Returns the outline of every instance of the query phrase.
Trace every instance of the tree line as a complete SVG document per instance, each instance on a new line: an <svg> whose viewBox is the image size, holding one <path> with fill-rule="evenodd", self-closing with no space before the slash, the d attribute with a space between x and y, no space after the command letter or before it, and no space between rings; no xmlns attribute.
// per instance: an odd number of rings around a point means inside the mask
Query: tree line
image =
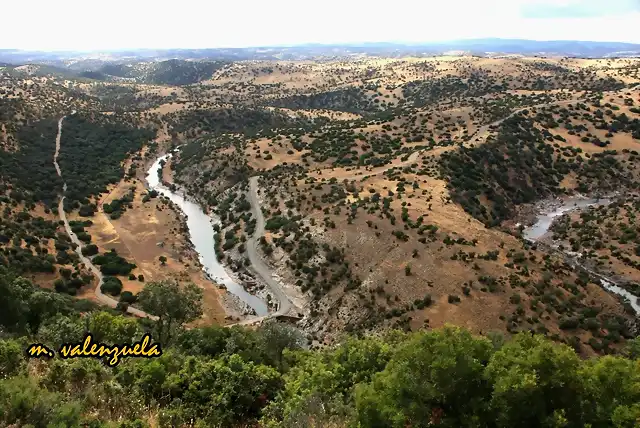
<svg viewBox="0 0 640 428"><path fill-rule="evenodd" d="M159 316L157 321L131 319L113 311L100 310L88 302L44 290L4 270L0 274L0 327L0 425L43 427L144 427L157 426L166 427L427 427L635 427L640 421L640 338L629 342L624 355L581 360L569 346L555 344L541 336L523 333L509 339L496 334L477 336L462 328L452 327L409 334L392 330L378 336L347 337L336 345L319 349L309 348L306 339L292 326L269 322L253 330L241 327L225 328L215 326L183 328L201 315L202 294L198 287L167 282L146 284L137 301L144 310ZM63 342L78 340L88 331L105 343L133 343L148 331L163 348L163 356L152 359L125 359L114 369L97 360L79 359L26 360L24 352L26 344L37 341L55 349Z"/></svg>

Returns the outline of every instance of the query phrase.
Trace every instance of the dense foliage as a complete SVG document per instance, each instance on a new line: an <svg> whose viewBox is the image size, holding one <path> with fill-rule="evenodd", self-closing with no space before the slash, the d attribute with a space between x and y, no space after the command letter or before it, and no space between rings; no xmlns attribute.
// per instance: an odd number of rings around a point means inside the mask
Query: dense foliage
<svg viewBox="0 0 640 428"><path fill-rule="evenodd" d="M82 76L94 79L103 80L108 80L114 78L112 77L131 79L139 83L180 86L193 84L210 78L215 72L229 63L222 61L189 61L174 59L169 60L156 62L127 64L107 64L98 70L83 72Z"/></svg>
<svg viewBox="0 0 640 428"><path fill-rule="evenodd" d="M516 115L502 123L496 140L479 146L470 148L462 147L458 150L443 154L440 162L442 174L447 177L452 199L461 204L467 212L491 227L512 216L515 205L535 202L546 197L562 193L561 180L571 172L575 172L578 178L578 190L582 192L598 191L609 192L628 186L636 186L631 175L618 160L616 151L606 151L583 157L582 149L570 147L561 148L544 140L555 140L548 131L535 128L533 120L523 115ZM491 203L487 204L482 203L483 199Z"/></svg>
<svg viewBox="0 0 640 428"><path fill-rule="evenodd" d="M62 179L57 176L53 163L53 155L55 151L55 145L57 129L57 119L43 119L18 128L17 136L19 151L8 151L0 150L0 183L11 183L11 197L16 200L40 201L52 206L62 188Z"/></svg>
<svg viewBox="0 0 640 428"><path fill-rule="evenodd" d="M79 201L105 191L108 185L119 182L125 173L122 163L128 155L141 149L143 145L151 140L155 135L148 129L137 129L121 122L104 121L101 123L81 115L74 115L66 118L63 127L60 155L58 160L68 187L67 196L70 202Z"/></svg>
<svg viewBox="0 0 640 428"><path fill-rule="evenodd" d="M320 118L313 119L294 118L284 113L258 108L250 108L237 106L233 108L225 108L214 110L200 110L194 109L186 111L181 111L167 115L169 122L175 132L184 133L189 137L204 133L217 135L227 133L241 133L251 136L261 133L272 134L274 129L298 127L310 129L328 120Z"/></svg>
<svg viewBox="0 0 640 428"><path fill-rule="evenodd" d="M305 341L294 328L269 321L254 331L240 327L204 327L185 330L182 326L196 315L203 296L185 291L178 300L170 298L171 283L145 286L147 307L174 317L179 323L140 321L112 313L94 310L91 306L56 293L40 290L25 280L3 273L0 277L0 326L4 332L0 341L0 425L47 427L102 427L193 426L232 427L259 424L266 427L424 427L433 425L447 427L634 427L640 422L640 341L630 341L625 356L609 356L582 361L571 348L525 332L506 342L499 336L477 337L462 329L450 327L439 330L407 334L391 331L380 337L348 338L335 347L318 350L304 350ZM37 340L55 349L63 342L79 341L88 330L96 340L111 343L132 343L145 332L162 335L163 356L153 359L126 359L113 369L95 360L79 359L25 360L25 344Z"/></svg>
<svg viewBox="0 0 640 428"><path fill-rule="evenodd" d="M10 267L13 271L19 274L38 273L53 273L56 269L55 265L68 265L76 262L78 258L67 234L59 232L57 223L38 216L28 210L17 207L16 201L4 196L0 196L0 209L2 213L0 220L0 266ZM69 274L61 279L60 288L65 289L67 285L72 285L74 290L89 282L91 280L83 275L76 264L72 270L68 269L60 271ZM84 230L84 225L73 221L72 228L79 238L86 240L92 239Z"/></svg>
<svg viewBox="0 0 640 428"><path fill-rule="evenodd" d="M107 185L118 182L125 173L121 164L128 154L140 149L144 143L153 138L154 133L145 129L137 129L121 122L111 121L79 115L74 115L66 118L63 125L60 154L58 160L68 187L66 195L69 203L74 204L91 196L106 191ZM47 119L22 126L17 135L19 151L0 151L0 167L2 182L10 183L12 200L40 201L52 207L62 189L62 179L57 176L53 163L57 129L57 120Z"/></svg>
<svg viewBox="0 0 640 428"><path fill-rule="evenodd" d="M379 112L382 108L368 96L361 88L349 88L338 90L307 95L295 95L268 101L269 105L297 110L300 109L324 109L349 112L359 114L369 114Z"/></svg>

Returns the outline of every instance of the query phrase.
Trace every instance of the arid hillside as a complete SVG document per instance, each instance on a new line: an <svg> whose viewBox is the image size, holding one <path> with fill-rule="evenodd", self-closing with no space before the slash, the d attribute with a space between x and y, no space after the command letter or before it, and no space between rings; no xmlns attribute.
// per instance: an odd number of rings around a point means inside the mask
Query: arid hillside
<svg viewBox="0 0 640 428"><path fill-rule="evenodd" d="M60 159L66 186L65 211L93 257L118 265L110 291L123 305L134 305L146 281L165 279L196 283L205 294L205 309L199 324L229 323L252 312L203 272L181 209L148 188L146 172L157 157L179 146L173 158L163 166L162 183L193 198L217 218L215 245L217 257L248 291L267 300L272 312L282 305L267 282L275 280L290 302L299 325L317 344L329 343L348 331L377 331L391 326L414 330L456 324L479 333L537 331L586 353L614 351L638 330L634 306L602 287L603 277L638 295L639 239L633 225L638 201L640 130L640 59L488 58L451 56L427 58L361 58L315 61L261 61L161 63L152 67L112 67L77 79L49 68L17 67L0 76L3 208L2 244L5 264L21 263L23 273L55 290L93 300L97 281L74 255L74 246L58 222L57 202L63 185L51 162L58 119L66 114ZM612 199L612 205L561 215L548 233L535 242L525 239L543 205L576 196ZM258 275L248 252L255 239L257 254L270 272ZM258 208L264 219L264 234L255 235ZM248 182L251 176L258 180L255 195Z"/></svg>
<svg viewBox="0 0 640 428"><path fill-rule="evenodd" d="M0 427L229 427L233 428L460 427L638 427L640 417L640 59L444 56L415 58L325 55L315 60L243 60L206 58L204 49L189 59L117 60L93 59L43 64L0 65ZM295 58L285 50L258 53L252 58Z"/></svg>
<svg viewBox="0 0 640 428"><path fill-rule="evenodd" d="M320 342L328 342L345 331L377 329L388 325L416 329L454 323L479 332L533 330L572 344L587 353L617 347L615 343L632 334L635 311L601 286L601 281L543 242L538 245L523 240L522 229L534 218L537 205L574 195L634 198L638 189L639 110L638 59L587 60L527 58L507 59L441 57L429 59L359 60L316 64L311 62L238 63L218 71L211 80L202 83L202 90L225 92L228 102L242 104L248 123L238 127L232 106L212 111L184 109L166 115L176 136L191 141L173 165L176 182L223 218L219 252L228 264L251 275L244 243L250 236L252 218L246 201L248 176L260 175L259 201L266 220L266 233L260 240L260 251L305 317L300 324ZM627 272L637 256L625 252ZM624 283L635 281L635 275L615 277Z"/></svg>

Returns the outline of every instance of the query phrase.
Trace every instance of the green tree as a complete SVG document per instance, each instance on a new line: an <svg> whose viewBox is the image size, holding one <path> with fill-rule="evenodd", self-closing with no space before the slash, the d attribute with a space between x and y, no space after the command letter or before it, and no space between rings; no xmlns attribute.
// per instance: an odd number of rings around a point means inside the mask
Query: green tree
<svg viewBox="0 0 640 428"><path fill-rule="evenodd" d="M133 343L139 335L140 332L137 320L116 315L113 315L107 312L101 311L91 315L88 322L89 326L89 331L94 335L94 340L111 344Z"/></svg>
<svg viewBox="0 0 640 428"><path fill-rule="evenodd" d="M623 351L624 355L631 359L640 359L640 336L628 341Z"/></svg>
<svg viewBox="0 0 640 428"><path fill-rule="evenodd" d="M447 427L481 427L487 419L487 409L483 398L490 395L490 385L484 380L484 370L494 348L488 339L473 337L468 331L457 328L449 327L442 330L416 334L403 343L382 372L374 376L372 382L359 385L356 389L355 401L358 421L362 426L398 427L415 426L426 426L429 422Z"/></svg>
<svg viewBox="0 0 640 428"><path fill-rule="evenodd" d="M173 381L180 380L181 393L177 393L184 405L185 413L206 423L206 426L236 426L240 423L246 424L260 415L260 410L268 400L274 397L276 391L280 388L281 382L280 374L274 368L245 361L238 355L231 356L214 360L202 360L191 357L185 362L184 367Z"/></svg>
<svg viewBox="0 0 640 428"><path fill-rule="evenodd" d="M138 303L145 312L158 316L155 326L157 341L164 345L168 344L177 330L185 324L195 320L203 314L202 305L203 293L201 289L191 282L181 287L176 281L162 281L158 282L147 283L143 289L138 295Z"/></svg>
<svg viewBox="0 0 640 428"><path fill-rule="evenodd" d="M36 336L40 341L55 348L59 347L62 343L73 343L81 341L86 331L86 324L77 316L67 316L59 315L42 324Z"/></svg>
<svg viewBox="0 0 640 428"><path fill-rule="evenodd" d="M623 358L611 356L607 356L583 362L579 375L584 384L584 390L581 395L574 397L573 402L582 402L584 411L588 417L588 421L595 426L608 426L613 420L615 426L624 427L636 427L640 422L640 368L639 362Z"/></svg>
<svg viewBox="0 0 640 428"><path fill-rule="evenodd" d="M392 355L393 341L389 336L385 340L377 338L356 339L350 338L336 348L316 352L302 351L295 352L285 351L285 357L290 367L284 376L285 384L281 393L265 410L265 417L260 421L269 427L289 426L316 427L331 426L332 423L341 427L351 414L353 392L356 385L370 381L372 376L384 369Z"/></svg>
<svg viewBox="0 0 640 428"><path fill-rule="evenodd" d="M583 426L580 397L583 390L583 385L579 371L580 360L571 347L555 344L541 336L533 336L526 333L522 333L496 351L486 369L486 378L493 386L490 403L497 425L501 427L556 427L559 420L565 420L573 426Z"/></svg>
<svg viewBox="0 0 640 428"><path fill-rule="evenodd" d="M272 364L278 367L282 366L283 353L285 349L295 350L300 349L306 344L306 340L299 330L291 326L280 323L274 320L269 320L261 325L258 330L258 334L263 348L266 355Z"/></svg>
<svg viewBox="0 0 640 428"><path fill-rule="evenodd" d="M29 309L28 321L32 332L37 332L43 321L54 316L59 314L64 315L72 313L71 299L68 296L46 290L38 290L31 294L27 302Z"/></svg>
<svg viewBox="0 0 640 428"><path fill-rule="evenodd" d="M0 421L2 426L8 426L59 427L79 427L80 425L82 407L79 403L65 400L64 395L51 392L41 387L34 378L22 377L15 377L0 382Z"/></svg>
<svg viewBox="0 0 640 428"><path fill-rule="evenodd" d="M14 340L0 340L0 379L12 376L21 371L24 366L24 347L18 342Z"/></svg>
<svg viewBox="0 0 640 428"><path fill-rule="evenodd" d="M28 299L35 289L33 285L27 280L23 278L15 278L7 273L3 273L0 267L0 297L0 325L4 327L9 331L23 331L27 325L29 310Z"/></svg>

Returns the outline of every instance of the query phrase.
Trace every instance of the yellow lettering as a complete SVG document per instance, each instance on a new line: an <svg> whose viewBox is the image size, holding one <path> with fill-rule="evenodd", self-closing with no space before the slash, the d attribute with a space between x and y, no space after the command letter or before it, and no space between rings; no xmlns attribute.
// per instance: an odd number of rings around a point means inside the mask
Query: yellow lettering
<svg viewBox="0 0 640 428"><path fill-rule="evenodd" d="M108 363L110 366L114 366L118 364L119 360L118 350L116 349L113 356L109 361Z"/></svg>
<svg viewBox="0 0 640 428"><path fill-rule="evenodd" d="M142 344L140 352L141 355L146 357L147 356L145 348L146 348L149 342L149 335L147 334L145 334L142 341Z"/></svg>
<svg viewBox="0 0 640 428"><path fill-rule="evenodd" d="M82 355L82 351L80 345L75 345L71 351L71 357L81 356Z"/></svg>
<svg viewBox="0 0 640 428"><path fill-rule="evenodd" d="M59 351L63 358L76 357L86 357L101 358L107 356L108 358L107 364L110 366L115 366L120 362L122 358L131 356L151 358L161 356L162 351L158 344L151 344L149 335L145 334L140 342L130 345L114 345L110 346L100 343L92 343L93 339L92 335L88 334L81 344L63 344ZM37 344L32 346L27 350L31 356L46 355L47 348L42 345ZM51 350L51 356L55 355Z"/></svg>
<svg viewBox="0 0 640 428"><path fill-rule="evenodd" d="M60 353L64 356L62 357L67 358L69 355L70 349L70 345L63 345L60 350Z"/></svg>
<svg viewBox="0 0 640 428"><path fill-rule="evenodd" d="M111 355L112 351L112 350L107 348L103 345L100 345L100 353L99 351L100 357L102 357L106 354L107 355Z"/></svg>
<svg viewBox="0 0 640 428"><path fill-rule="evenodd" d="M154 343L148 352L147 357L158 357L162 355L162 353L157 347Z"/></svg>
<svg viewBox="0 0 640 428"><path fill-rule="evenodd" d="M45 346L40 344L34 344L29 346L27 350L28 355L32 357L38 358L42 356L50 357L54 357L54 352L49 349Z"/></svg>
<svg viewBox="0 0 640 428"><path fill-rule="evenodd" d="M88 350L89 346L91 343L92 336L89 334L85 339L83 344L82 351L82 355L86 355L85 356L88 354Z"/></svg>

